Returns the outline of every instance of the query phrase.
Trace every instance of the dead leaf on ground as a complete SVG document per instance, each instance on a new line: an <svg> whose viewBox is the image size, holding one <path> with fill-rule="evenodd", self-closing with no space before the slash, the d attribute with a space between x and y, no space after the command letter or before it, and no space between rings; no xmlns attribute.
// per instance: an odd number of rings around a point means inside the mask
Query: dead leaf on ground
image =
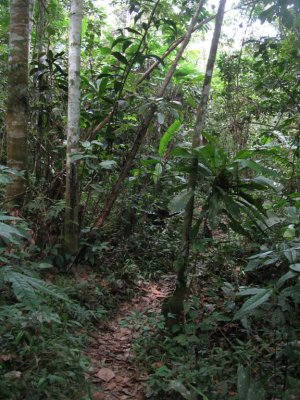
<svg viewBox="0 0 300 400"><path fill-rule="evenodd" d="M115 376L115 374L111 369L107 368L101 368L97 374L97 377L102 380L106 382L110 382Z"/></svg>
<svg viewBox="0 0 300 400"><path fill-rule="evenodd" d="M104 395L105 394L101 392L97 392L93 394L93 400L103 400L105 399Z"/></svg>

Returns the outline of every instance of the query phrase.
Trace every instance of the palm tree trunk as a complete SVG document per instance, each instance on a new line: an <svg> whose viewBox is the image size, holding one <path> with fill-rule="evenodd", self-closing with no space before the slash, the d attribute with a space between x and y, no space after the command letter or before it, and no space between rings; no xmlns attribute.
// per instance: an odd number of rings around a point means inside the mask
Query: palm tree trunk
<svg viewBox="0 0 300 400"><path fill-rule="evenodd" d="M8 88L7 111L6 127L7 135L7 167L13 168L19 172L26 170L27 156L27 134L28 112L28 69L29 47L29 17L30 13L29 6L29 0L11 0L10 11L10 27L9 48L10 52L8 64ZM15 175L11 183L8 184L6 193L8 208L12 208L17 205L19 206L23 203L26 187L26 180L20 175Z"/></svg>
<svg viewBox="0 0 300 400"><path fill-rule="evenodd" d="M80 66L81 34L83 6L82 0L72 0L71 5L71 19L69 41L69 75L68 104L67 148L66 163L66 190L65 195L66 201L65 224L65 249L70 253L78 251L79 241L79 223L78 219L79 197L79 193L77 173L77 162L72 160L72 155L78 151L80 111Z"/></svg>

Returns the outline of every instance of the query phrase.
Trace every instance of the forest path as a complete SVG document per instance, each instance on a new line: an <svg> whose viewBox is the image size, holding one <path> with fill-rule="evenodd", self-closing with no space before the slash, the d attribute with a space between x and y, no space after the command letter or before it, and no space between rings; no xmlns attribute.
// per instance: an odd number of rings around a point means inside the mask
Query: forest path
<svg viewBox="0 0 300 400"><path fill-rule="evenodd" d="M90 342L87 350L87 354L90 358L92 364L89 370L88 380L93 383L94 387L100 386L99 390L94 393L93 400L145 400L145 385L146 377L141 375L134 363L132 348L132 342L138 333L129 327L121 327L122 321L132 315L132 313L137 313L136 319L138 324L138 314L145 315L155 313L160 313L161 305L162 301L172 292L174 284L175 278L169 276L161 279L157 282L144 283L137 287L137 294L131 301L121 304L115 317L103 326L103 324L99 327L99 331L92 334Z"/></svg>

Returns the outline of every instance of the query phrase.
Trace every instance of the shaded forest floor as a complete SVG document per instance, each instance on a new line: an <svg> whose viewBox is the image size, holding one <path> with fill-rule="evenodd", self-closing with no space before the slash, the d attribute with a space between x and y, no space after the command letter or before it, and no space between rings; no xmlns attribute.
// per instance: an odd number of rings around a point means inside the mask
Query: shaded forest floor
<svg viewBox="0 0 300 400"><path fill-rule="evenodd" d="M160 313L161 305L162 301L172 292L174 279L168 276L156 282L142 283L137 287L137 293L133 299L120 305L116 315L109 321L104 323L100 323L98 331L91 334L91 338L86 352L92 363L89 370L88 379L96 390L93 396L93 400L125 400L130 399L141 400L145 399L145 383L147 378L140 372L134 361L134 355L132 347L132 343L135 338L143 333L137 331L135 326L139 324L139 316ZM132 322L128 322L132 317Z"/></svg>

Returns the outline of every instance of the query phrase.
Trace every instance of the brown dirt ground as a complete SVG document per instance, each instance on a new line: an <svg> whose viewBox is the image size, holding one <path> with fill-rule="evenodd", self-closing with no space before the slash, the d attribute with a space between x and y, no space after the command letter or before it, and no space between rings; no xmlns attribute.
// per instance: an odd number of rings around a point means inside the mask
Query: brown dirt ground
<svg viewBox="0 0 300 400"><path fill-rule="evenodd" d="M91 365L87 378L93 385L96 390L93 396L93 400L145 400L145 394L146 376L141 376L135 364L132 349L132 342L136 334L132 329L121 327L120 323L124 319L128 317L134 312L141 312L144 314L156 312L160 312L161 304L162 300L172 292L173 284L174 279L162 279L158 282L153 283L141 284L137 289L137 293L133 300L129 302L121 304L115 317L110 321L104 324L100 324L98 332L91 334L91 339L86 353L91 360Z"/></svg>

